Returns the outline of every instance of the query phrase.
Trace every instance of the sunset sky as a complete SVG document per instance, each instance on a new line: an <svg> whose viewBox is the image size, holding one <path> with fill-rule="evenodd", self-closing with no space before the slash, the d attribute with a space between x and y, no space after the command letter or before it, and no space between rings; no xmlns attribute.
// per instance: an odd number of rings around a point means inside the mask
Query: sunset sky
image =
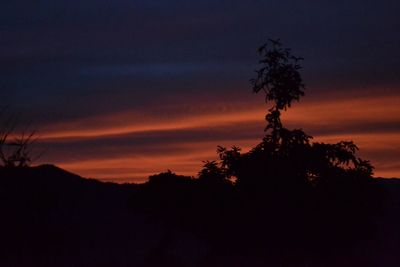
<svg viewBox="0 0 400 267"><path fill-rule="evenodd" d="M83 176L119 182L142 182L151 174L170 169L178 174L195 175L202 166L202 161L216 159L216 146L240 146L246 151L261 141L265 124L264 118L267 108L263 95L252 94L249 79L254 78L258 60L257 49L268 37L281 39L285 46L292 48L293 54L304 57L302 73L306 88L306 96L285 114L283 122L290 128L302 128L318 142L337 142L341 140L353 140L360 148L360 156L371 161L375 168L375 176L400 177L400 20L398 16L400 5L398 0L309 1L303 0L194 1L72 0L26 0L22 1L1 1L0 6L0 105L17 114L20 121L38 130L39 150L45 148L46 152L36 164L51 163Z"/></svg>

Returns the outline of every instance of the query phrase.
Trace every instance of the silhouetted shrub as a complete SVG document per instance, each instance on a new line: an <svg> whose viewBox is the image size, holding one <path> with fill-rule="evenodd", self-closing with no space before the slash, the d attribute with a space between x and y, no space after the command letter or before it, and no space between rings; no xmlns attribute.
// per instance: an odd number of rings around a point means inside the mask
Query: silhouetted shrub
<svg viewBox="0 0 400 267"><path fill-rule="evenodd" d="M33 157L32 148L37 139L35 136L35 131L30 131L29 133L25 130L19 133L16 130L17 123L15 118L12 116L7 116L4 109L0 113L0 167L25 167L29 166L33 161L38 159L42 155L39 154Z"/></svg>

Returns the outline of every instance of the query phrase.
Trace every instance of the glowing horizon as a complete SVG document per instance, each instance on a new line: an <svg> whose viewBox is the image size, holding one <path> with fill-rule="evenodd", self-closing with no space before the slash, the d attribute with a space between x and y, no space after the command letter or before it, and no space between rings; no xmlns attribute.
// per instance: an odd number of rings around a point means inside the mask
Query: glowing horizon
<svg viewBox="0 0 400 267"><path fill-rule="evenodd" d="M211 98L205 107L193 107L192 113L185 112L185 107L175 103L173 108L183 110L170 117L162 117L136 110L115 113L47 126L47 131L41 132L41 142L47 145L56 147L61 144L70 150L64 154L64 150L53 151L40 162L44 163L47 159L59 166L82 176L117 182L143 182L150 175L170 169L179 174L195 176L202 166L202 161L218 159L215 152L217 145L242 147L243 151L247 151L261 140L265 123L264 118L267 106L260 101L261 94L250 101L233 103L219 102L213 103ZM346 93L332 96L304 99L283 114L283 122L289 128L302 128L309 134L313 135L316 142L337 142L343 140L353 140L360 148L359 154L362 158L370 160L375 167L375 176L400 177L400 165L395 158L400 156L400 135L395 125L399 125L400 97L395 95L375 97L368 95L346 97ZM169 106L159 108L168 114Z"/></svg>

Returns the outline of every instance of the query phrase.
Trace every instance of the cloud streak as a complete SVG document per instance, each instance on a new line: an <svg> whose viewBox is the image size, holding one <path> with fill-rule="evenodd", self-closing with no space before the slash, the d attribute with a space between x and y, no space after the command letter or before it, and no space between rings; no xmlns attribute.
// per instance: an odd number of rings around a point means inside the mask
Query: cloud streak
<svg viewBox="0 0 400 267"><path fill-rule="evenodd" d="M145 116L133 116L138 111L112 114L74 121L67 124L47 125L48 132L41 132L42 144L50 149L46 158L70 170L86 176L121 181L144 181L148 175L168 169L187 175L194 175L199 171L203 160L216 159L216 145L230 146L237 145L247 151L261 140L265 123L263 119L267 108L263 103L251 101L242 104L212 103L211 99L203 106L195 107L191 105L191 112L186 112L184 104L165 105L155 112L150 112ZM314 136L314 141L323 142L338 142L342 140L354 140L361 150L359 155L370 160L376 167L376 176L400 176L400 169L396 159L400 157L400 119L398 115L400 111L400 98L396 96L366 96L346 98L344 94L332 98L327 95L325 100L318 98L306 100L302 104L297 104L284 115L283 121L290 128L302 127L306 132ZM156 116L160 113L171 114L168 116Z"/></svg>

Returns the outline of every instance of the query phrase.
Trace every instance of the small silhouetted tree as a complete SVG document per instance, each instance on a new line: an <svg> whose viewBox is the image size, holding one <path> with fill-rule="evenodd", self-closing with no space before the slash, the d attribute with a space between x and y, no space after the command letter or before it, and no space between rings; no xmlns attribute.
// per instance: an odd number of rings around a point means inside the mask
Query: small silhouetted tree
<svg viewBox="0 0 400 267"><path fill-rule="evenodd" d="M202 179L216 179L221 180L225 179L225 175L223 170L218 164L216 161L204 161L204 163L203 167L198 174L199 178Z"/></svg>
<svg viewBox="0 0 400 267"><path fill-rule="evenodd" d="M281 140L283 126L280 117L282 111L290 107L293 101L299 101L304 94L305 85L304 85L299 71L301 67L299 63L303 58L297 57L291 54L291 50L283 47L279 40L271 40L271 39L257 50L262 57L259 63L262 66L256 71L257 77L251 80L253 87L253 92L258 93L261 91L265 93L265 101L268 105L271 101L274 104L270 107L266 116L267 125L265 131L271 131L270 136L272 144L277 145Z"/></svg>
<svg viewBox="0 0 400 267"><path fill-rule="evenodd" d="M6 116L4 108L0 113L0 166L5 167L25 167L29 166L33 161L41 156L41 154L36 155L38 156L33 156L32 150L34 144L37 140L35 131L31 131L27 134L25 130L20 133L16 133L16 129L17 123L15 117L11 116Z"/></svg>
<svg viewBox="0 0 400 267"><path fill-rule="evenodd" d="M198 177L200 181L210 184L223 183L229 181L226 173L226 169L222 167L221 167L219 163L215 161L204 161L204 163L203 167L198 174Z"/></svg>

